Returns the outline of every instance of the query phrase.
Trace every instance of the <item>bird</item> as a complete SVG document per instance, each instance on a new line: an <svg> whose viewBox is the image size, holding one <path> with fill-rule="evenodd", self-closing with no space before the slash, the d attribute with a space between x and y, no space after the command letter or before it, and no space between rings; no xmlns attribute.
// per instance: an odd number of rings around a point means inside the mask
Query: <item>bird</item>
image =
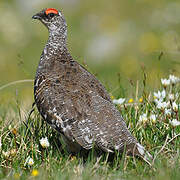
<svg viewBox="0 0 180 180"><path fill-rule="evenodd" d="M67 47L67 25L63 12L54 8L46 8L35 14L32 18L39 20L43 23L48 30L49 34L49 37L40 58L39 64L36 72L34 84L34 97L36 106L42 117L50 126L59 132L64 141L69 152L73 153L77 153L84 149L85 150L90 150L94 147L105 152L113 153L117 151L122 153L126 148L126 152L131 155L139 156L149 163L152 158L151 154L143 147L129 131L122 116L113 103L107 91L100 81L82 65L73 59Z"/></svg>

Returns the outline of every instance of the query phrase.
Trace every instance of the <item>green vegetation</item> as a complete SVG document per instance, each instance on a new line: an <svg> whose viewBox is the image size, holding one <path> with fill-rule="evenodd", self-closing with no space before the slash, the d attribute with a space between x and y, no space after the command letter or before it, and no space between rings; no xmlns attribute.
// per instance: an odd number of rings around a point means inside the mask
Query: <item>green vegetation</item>
<svg viewBox="0 0 180 180"><path fill-rule="evenodd" d="M124 117L128 126L133 134L146 148L153 156L152 166L151 167L140 158L127 156L124 154L115 153L114 157L106 153L98 156L92 151L85 157L77 155L75 156L68 154L59 141L59 134L49 127L41 118L36 109L32 112L24 112L18 102L16 106L13 110L6 108L1 108L0 121L0 138L1 142L0 169L0 178L13 179L30 179L34 178L39 179L171 179L175 180L180 178L180 123L179 92L180 88L179 83L179 78L170 75L169 79L162 79L163 86L159 92L146 92L146 80L144 79L143 93L139 95L139 83L136 84L136 96L130 99L120 99L116 100L111 96ZM48 139L42 139L46 137Z"/></svg>

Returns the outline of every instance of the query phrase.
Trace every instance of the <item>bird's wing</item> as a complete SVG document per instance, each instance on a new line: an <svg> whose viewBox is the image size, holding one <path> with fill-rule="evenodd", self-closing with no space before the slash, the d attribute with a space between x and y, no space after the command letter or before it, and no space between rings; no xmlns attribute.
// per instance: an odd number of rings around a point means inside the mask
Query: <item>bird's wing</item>
<svg viewBox="0 0 180 180"><path fill-rule="evenodd" d="M39 75L39 81L35 83L35 100L38 108L41 114L48 123L49 123L56 129L65 135L70 141L75 141L79 144L86 149L91 149L94 144L105 151L113 151L114 148L118 150L122 148L124 144L129 144L135 140L131 135L127 128L125 123L119 112L115 107L109 98L107 93L104 88L96 78L79 65L74 72L72 68L70 69L63 75L57 75L57 77L49 78Z"/></svg>
<svg viewBox="0 0 180 180"><path fill-rule="evenodd" d="M95 76L85 69L85 67L84 67L80 64L74 61L79 67L80 71L84 73L82 73L83 75L83 77L85 77L87 85L88 83L90 87L90 88L94 90L99 96L106 100L110 102L112 102L112 101L107 91L103 85L101 83Z"/></svg>
<svg viewBox="0 0 180 180"><path fill-rule="evenodd" d="M93 144L106 151L110 152L116 149L117 150L123 150L124 144L128 145L136 141L134 137L132 136L128 130L124 121L118 110L115 108L113 104L108 101L104 100L103 98L96 94L92 93L88 99L86 99L86 100L91 102L90 106L84 102L83 111L82 111L84 114L80 120L80 118L73 124L72 125L72 133L75 138L79 144L81 144L84 148L88 149L92 148Z"/></svg>

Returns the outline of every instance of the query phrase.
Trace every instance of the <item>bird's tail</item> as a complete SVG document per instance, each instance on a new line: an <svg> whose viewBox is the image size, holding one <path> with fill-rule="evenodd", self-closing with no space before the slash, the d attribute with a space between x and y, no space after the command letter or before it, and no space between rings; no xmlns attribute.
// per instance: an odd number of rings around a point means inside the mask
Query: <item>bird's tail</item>
<svg viewBox="0 0 180 180"><path fill-rule="evenodd" d="M153 159L151 154L147 151L145 149L141 144L137 143L136 142L134 153L135 151L135 154L139 156L146 162L151 166L152 166L152 161Z"/></svg>

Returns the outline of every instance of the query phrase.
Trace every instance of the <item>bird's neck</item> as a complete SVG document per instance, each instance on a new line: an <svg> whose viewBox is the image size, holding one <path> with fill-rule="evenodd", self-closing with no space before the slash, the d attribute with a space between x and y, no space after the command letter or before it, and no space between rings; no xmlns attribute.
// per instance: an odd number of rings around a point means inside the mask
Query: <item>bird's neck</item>
<svg viewBox="0 0 180 180"><path fill-rule="evenodd" d="M67 34L65 30L63 34L61 30L61 32L51 32L49 33L49 37L42 54L39 65L39 69L47 69L48 66L49 68L51 63L52 65L54 62L55 61L59 61L64 60L68 61L72 59L72 58L67 48L66 39L67 41ZM55 57L57 58L54 58Z"/></svg>
<svg viewBox="0 0 180 180"><path fill-rule="evenodd" d="M67 49L67 32L66 30L62 31L60 28L60 30L53 32L49 32L49 36L47 44L45 48L49 48L53 51L55 52L58 51L66 51Z"/></svg>

